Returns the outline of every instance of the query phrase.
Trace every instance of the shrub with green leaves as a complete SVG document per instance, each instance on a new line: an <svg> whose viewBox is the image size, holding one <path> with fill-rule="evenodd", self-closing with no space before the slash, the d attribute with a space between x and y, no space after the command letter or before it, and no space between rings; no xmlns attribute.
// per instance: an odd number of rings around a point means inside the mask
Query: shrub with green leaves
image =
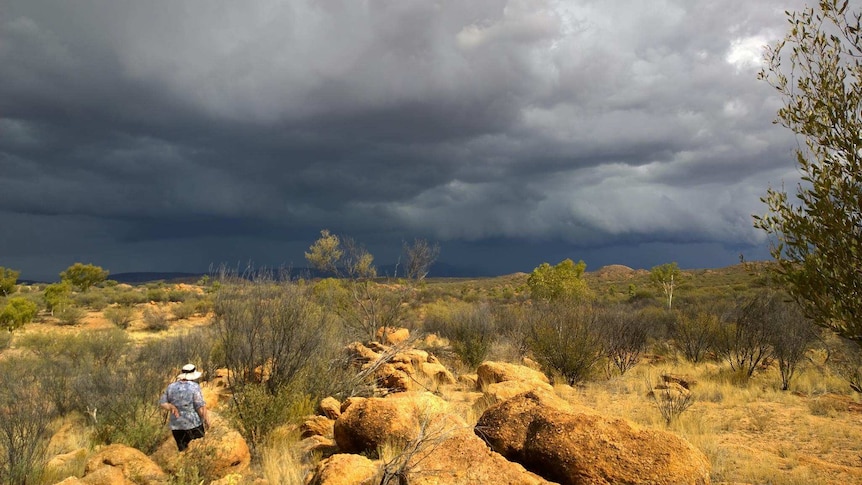
<svg viewBox="0 0 862 485"><path fill-rule="evenodd" d="M45 302L47 309L53 314L72 304L71 295L72 297L72 285L65 281L51 284L45 287L43 294L43 298Z"/></svg>
<svg viewBox="0 0 862 485"><path fill-rule="evenodd" d="M217 333L219 351L231 373L231 384L234 389L234 397L230 411L235 423L254 449L260 445L274 426L285 422L285 414L279 410L296 399L297 393L306 394L310 392L307 384L316 381L319 392L330 392L325 383L337 375L330 368L335 348L343 345L334 334L333 320L310 300L308 288L287 282L277 282L263 276L252 281L237 278L223 281L215 297L215 329ZM265 369L265 379L256 378L256 369Z"/></svg>
<svg viewBox="0 0 862 485"><path fill-rule="evenodd" d="M168 314L161 309L149 306L143 310L142 317L145 329L152 331L162 331L168 328Z"/></svg>
<svg viewBox="0 0 862 485"><path fill-rule="evenodd" d="M559 374L571 386L588 379L593 373L595 368L603 359L602 337L597 324L597 313L591 304L565 302L537 305L531 313L529 326L528 345L536 360L549 375Z"/></svg>
<svg viewBox="0 0 862 485"><path fill-rule="evenodd" d="M0 462L0 475L4 483L15 484L38 483L44 469L45 452L50 434L50 424L56 413L50 401L43 398L39 381L38 363L34 360L22 358L0 360L0 429L0 449L3 453Z"/></svg>
<svg viewBox="0 0 862 485"><path fill-rule="evenodd" d="M113 306L104 310L104 316L113 324L122 329L127 329L133 320L135 315L135 312L133 308L126 306Z"/></svg>
<svg viewBox="0 0 862 485"><path fill-rule="evenodd" d="M175 318L179 320L183 319L187 319L195 315L197 308L197 301L193 299L190 299L176 304L170 309Z"/></svg>
<svg viewBox="0 0 862 485"><path fill-rule="evenodd" d="M429 315L425 322L425 329L449 340L451 348L464 364L471 368L475 368L485 359L496 337L496 333L493 314L487 304L467 304L459 307L453 311L446 314Z"/></svg>
<svg viewBox="0 0 862 485"><path fill-rule="evenodd" d="M88 312L85 309L73 306L65 306L59 312L54 312L59 324L68 326L80 324Z"/></svg>
<svg viewBox="0 0 862 485"><path fill-rule="evenodd" d="M137 289L126 289L116 292L113 299L115 303L124 306L133 306L137 304L147 303L146 294Z"/></svg>
<svg viewBox="0 0 862 485"><path fill-rule="evenodd" d="M5 305L0 311L0 328L3 328L10 332L33 320L38 311L38 306L32 300L22 297L14 297L7 300Z"/></svg>

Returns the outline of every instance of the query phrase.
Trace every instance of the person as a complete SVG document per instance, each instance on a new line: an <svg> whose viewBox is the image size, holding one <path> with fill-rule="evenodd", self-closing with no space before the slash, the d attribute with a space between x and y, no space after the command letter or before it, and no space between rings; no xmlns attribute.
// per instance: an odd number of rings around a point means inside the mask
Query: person
<svg viewBox="0 0 862 485"><path fill-rule="evenodd" d="M174 382L170 383L162 394L159 401L160 407L170 412L170 427L179 451L184 451L188 446L191 440L201 438L205 435L205 431L210 425L209 414L199 385L196 381L201 375L194 364L186 364Z"/></svg>

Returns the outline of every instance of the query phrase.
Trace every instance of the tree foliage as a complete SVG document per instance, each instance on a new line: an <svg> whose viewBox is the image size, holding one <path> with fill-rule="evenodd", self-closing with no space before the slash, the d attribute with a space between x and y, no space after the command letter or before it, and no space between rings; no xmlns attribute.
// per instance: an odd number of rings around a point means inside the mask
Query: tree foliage
<svg viewBox="0 0 862 485"><path fill-rule="evenodd" d="M43 293L43 298L47 308L53 315L56 310L61 312L67 307L71 305L71 286L69 282L65 281L51 284L46 287Z"/></svg>
<svg viewBox="0 0 862 485"><path fill-rule="evenodd" d="M800 12L788 12L789 30L784 39L768 49L760 77L776 89L784 102L775 120L792 131L806 143L796 151L796 159L803 182L797 186L794 202L784 189L770 188L764 198L769 213L755 218L755 225L773 236L771 252L777 262L779 279L786 283L787 290L814 322L862 345L862 37L862 13L849 11L847 1L821 0L816 8L807 8Z"/></svg>
<svg viewBox="0 0 862 485"><path fill-rule="evenodd" d="M108 276L109 272L98 266L90 264L85 264L77 262L59 274L61 280L69 282L74 288L80 291L86 291L91 287L106 280Z"/></svg>
<svg viewBox="0 0 862 485"><path fill-rule="evenodd" d="M15 270L3 267L0 267L0 296L7 296L14 292L15 288L20 272Z"/></svg>
<svg viewBox="0 0 862 485"><path fill-rule="evenodd" d="M439 255L440 249L439 245L430 243L426 239L416 238L412 244L405 242L403 244L403 252L405 257L406 271L406 275L408 279L417 280L421 280L426 277L432 265Z"/></svg>
<svg viewBox="0 0 862 485"><path fill-rule="evenodd" d="M341 247L341 243L338 236L330 233L328 229L321 230L320 237L316 240L305 254L306 260L316 269L335 275L338 271L338 266L344 253Z"/></svg>
<svg viewBox="0 0 862 485"><path fill-rule="evenodd" d="M35 317L38 311L38 306L30 300L22 297L16 297L8 300L5 306L0 311L0 326L11 332L29 322Z"/></svg>
<svg viewBox="0 0 862 485"><path fill-rule="evenodd" d="M678 285L681 273L676 262L673 262L653 267L650 272L650 278L652 283L664 292L666 299L668 309L672 308L674 288Z"/></svg>
<svg viewBox="0 0 862 485"><path fill-rule="evenodd" d="M551 301L576 298L584 298L590 295L589 289L583 275L587 266L582 260L576 264L570 259L565 259L553 267L548 263L543 263L532 271L528 279L528 284L532 299Z"/></svg>

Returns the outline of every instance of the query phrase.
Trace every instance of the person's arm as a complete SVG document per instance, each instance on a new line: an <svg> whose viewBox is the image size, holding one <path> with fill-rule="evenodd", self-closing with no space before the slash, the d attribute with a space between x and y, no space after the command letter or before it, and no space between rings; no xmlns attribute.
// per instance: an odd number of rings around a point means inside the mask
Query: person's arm
<svg viewBox="0 0 862 485"><path fill-rule="evenodd" d="M195 393L193 403L194 401L195 408L203 423L206 428L210 428L210 420L208 410L205 403L202 392L199 385L198 385Z"/></svg>
<svg viewBox="0 0 862 485"><path fill-rule="evenodd" d="M197 411L205 427L208 428L210 427L210 420L208 411L205 405L198 407Z"/></svg>
<svg viewBox="0 0 862 485"><path fill-rule="evenodd" d="M177 418L180 416L178 408L176 406L169 402L162 402L164 403L160 403L160 407L172 413L173 416Z"/></svg>
<svg viewBox="0 0 862 485"><path fill-rule="evenodd" d="M170 412L174 417L179 418L180 414L178 408L173 404L168 401L167 392L168 394L167 388L160 397L159 402L160 407Z"/></svg>

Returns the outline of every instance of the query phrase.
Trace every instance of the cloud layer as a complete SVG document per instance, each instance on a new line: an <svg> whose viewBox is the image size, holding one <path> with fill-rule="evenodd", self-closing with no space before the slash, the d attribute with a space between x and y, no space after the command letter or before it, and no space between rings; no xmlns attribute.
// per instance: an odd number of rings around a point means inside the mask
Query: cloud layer
<svg viewBox="0 0 862 485"><path fill-rule="evenodd" d="M752 228L751 214L764 211L759 199L768 185L794 180L792 136L770 123L779 104L765 84L756 80L761 47L783 35L786 2L709 1L477 0L471 2L411 0L226 1L4 0L0 29L0 143L0 264L51 275L80 258L94 260L117 270L186 269L233 258L302 265L302 251L321 227L348 234L384 252L417 235L441 241L444 259L498 271L526 270L557 255L645 266L687 257L689 266L725 264L740 251L763 255L764 236Z"/></svg>

